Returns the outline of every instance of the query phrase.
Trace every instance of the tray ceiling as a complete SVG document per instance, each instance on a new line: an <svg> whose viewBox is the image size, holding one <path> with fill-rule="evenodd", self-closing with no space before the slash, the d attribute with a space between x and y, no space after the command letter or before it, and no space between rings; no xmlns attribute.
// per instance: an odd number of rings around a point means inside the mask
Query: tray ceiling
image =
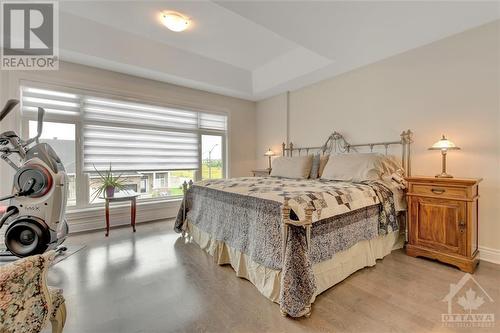
<svg viewBox="0 0 500 333"><path fill-rule="evenodd" d="M438 2L406 1L393 2L321 1L100 1L60 1L60 57L65 60L251 100L257 100L310 84L429 43L500 18L500 2ZM161 10L175 10L189 16L193 23L187 31L177 33L167 30L158 19Z"/></svg>

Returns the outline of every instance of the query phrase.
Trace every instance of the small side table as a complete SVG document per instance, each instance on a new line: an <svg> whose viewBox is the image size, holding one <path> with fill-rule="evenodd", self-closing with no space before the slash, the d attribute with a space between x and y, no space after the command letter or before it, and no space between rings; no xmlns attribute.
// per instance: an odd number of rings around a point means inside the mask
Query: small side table
<svg viewBox="0 0 500 333"><path fill-rule="evenodd" d="M255 169L257 170L252 170L253 176L256 177L265 177L270 175L271 170L269 169Z"/></svg>
<svg viewBox="0 0 500 333"><path fill-rule="evenodd" d="M136 210L137 198L140 194L133 192L127 192L123 193L118 193L111 197L99 197L105 200L105 206L106 228L106 232L105 236L108 237L110 228L109 217L110 212L109 210L109 206L111 202L116 202L131 201L131 225L133 229L133 232L136 232L135 226L136 224Z"/></svg>
<svg viewBox="0 0 500 333"><path fill-rule="evenodd" d="M418 176L404 178L408 183L407 199L408 203L408 219L409 241L406 245L406 254L415 257L426 257L456 266L464 272L473 273L479 262L478 234L479 214L479 184L482 179L478 178L442 178Z"/></svg>

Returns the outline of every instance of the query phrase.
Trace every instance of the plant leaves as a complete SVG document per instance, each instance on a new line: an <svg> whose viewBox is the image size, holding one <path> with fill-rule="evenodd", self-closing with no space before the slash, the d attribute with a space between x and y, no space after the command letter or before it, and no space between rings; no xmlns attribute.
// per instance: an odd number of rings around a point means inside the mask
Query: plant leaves
<svg viewBox="0 0 500 333"><path fill-rule="evenodd" d="M112 165L110 162L109 168L102 172L97 169L93 163L93 166L100 178L100 179L92 184L98 186L92 194L91 202L92 202L103 193L104 193L107 187L113 187L119 190L125 188L122 178L123 172L114 178L112 170Z"/></svg>

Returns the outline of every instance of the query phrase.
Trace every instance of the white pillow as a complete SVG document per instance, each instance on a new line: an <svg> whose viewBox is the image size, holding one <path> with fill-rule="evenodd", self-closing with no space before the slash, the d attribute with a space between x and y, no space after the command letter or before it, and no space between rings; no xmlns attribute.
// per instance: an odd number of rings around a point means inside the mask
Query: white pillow
<svg viewBox="0 0 500 333"><path fill-rule="evenodd" d="M307 156L289 157L283 157L283 156L273 159L272 164L271 176L283 177L288 178L308 178L311 170L312 164L312 154Z"/></svg>
<svg viewBox="0 0 500 333"><path fill-rule="evenodd" d="M398 168L396 163L386 156L378 153L353 153L349 154L331 155L320 179L359 182L369 180L376 180L381 179L383 174L395 172L394 171Z"/></svg>

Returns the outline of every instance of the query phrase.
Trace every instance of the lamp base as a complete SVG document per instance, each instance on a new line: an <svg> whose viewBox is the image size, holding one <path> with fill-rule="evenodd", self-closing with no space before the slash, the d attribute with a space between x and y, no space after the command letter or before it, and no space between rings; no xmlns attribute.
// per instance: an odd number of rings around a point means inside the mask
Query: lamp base
<svg viewBox="0 0 500 333"><path fill-rule="evenodd" d="M437 178L453 178L453 176L445 172L442 173L435 176Z"/></svg>

